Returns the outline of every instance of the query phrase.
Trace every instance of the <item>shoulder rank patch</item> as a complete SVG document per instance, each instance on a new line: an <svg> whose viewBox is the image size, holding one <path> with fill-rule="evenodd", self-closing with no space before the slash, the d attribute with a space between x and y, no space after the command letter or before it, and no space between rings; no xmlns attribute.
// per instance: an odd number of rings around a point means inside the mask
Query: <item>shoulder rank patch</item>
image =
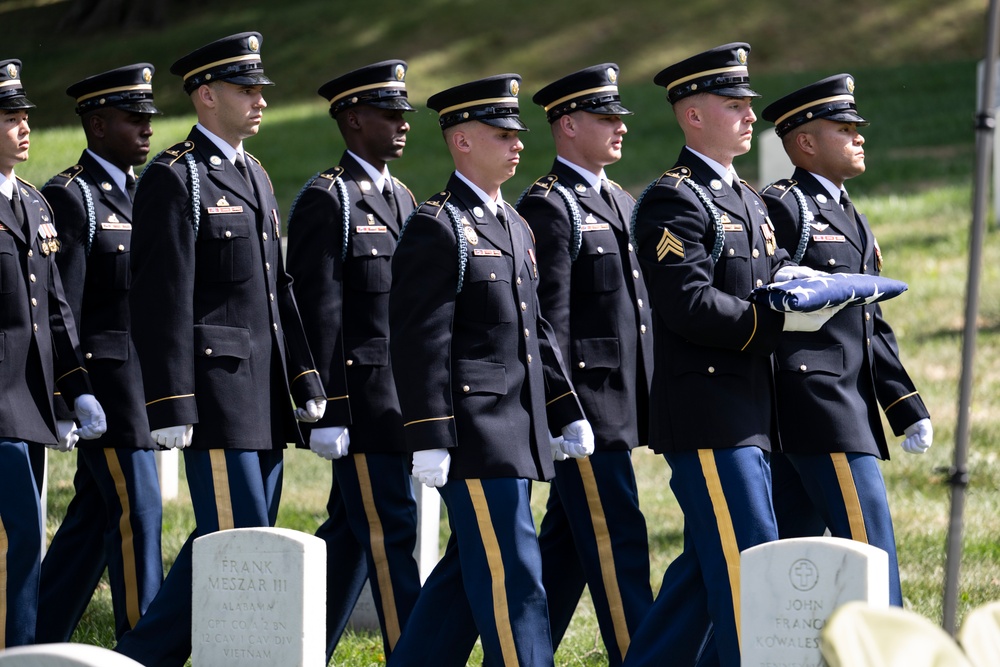
<svg viewBox="0 0 1000 667"><path fill-rule="evenodd" d="M441 211L450 198L451 197L451 193L447 191L441 191L441 192L427 199L421 206L429 206L435 208L434 217L438 217Z"/></svg>
<svg viewBox="0 0 1000 667"><path fill-rule="evenodd" d="M74 179L82 173L84 169L81 165L77 164L68 168L59 174L53 179L57 178L66 179L62 184L65 187L69 185Z"/></svg>
<svg viewBox="0 0 1000 667"><path fill-rule="evenodd" d="M328 190L332 189L334 185L334 181L345 171L344 168L338 165L327 170L321 173L312 181L320 187L324 187Z"/></svg>
<svg viewBox="0 0 1000 667"><path fill-rule="evenodd" d="M685 256L683 242L670 232L668 229L664 228L662 236L657 245L657 259L662 262L666 256L672 253L683 259Z"/></svg>
<svg viewBox="0 0 1000 667"><path fill-rule="evenodd" d="M797 183L797 181L793 179L781 179L766 186L761 193L765 193L772 189L778 192L774 193L778 195L780 199L786 196Z"/></svg>
<svg viewBox="0 0 1000 667"><path fill-rule="evenodd" d="M194 143L189 141L185 141L176 144L165 150L161 154L169 165L172 165L184 155L190 152L194 149Z"/></svg>
<svg viewBox="0 0 1000 667"><path fill-rule="evenodd" d="M690 177L691 171L688 167L680 166L671 169L665 172L658 180L660 183L664 183L675 187L679 187L683 180Z"/></svg>
<svg viewBox="0 0 1000 667"><path fill-rule="evenodd" d="M554 174L549 174L535 181L530 191L532 192L536 191L545 193L546 198L558 180L558 176Z"/></svg>

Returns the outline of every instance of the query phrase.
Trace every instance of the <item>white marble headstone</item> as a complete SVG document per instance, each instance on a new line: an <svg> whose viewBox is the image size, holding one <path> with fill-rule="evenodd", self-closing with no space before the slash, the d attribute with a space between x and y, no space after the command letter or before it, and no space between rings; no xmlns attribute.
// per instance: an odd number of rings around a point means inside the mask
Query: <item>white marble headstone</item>
<svg viewBox="0 0 1000 667"><path fill-rule="evenodd" d="M323 540L302 532L277 528L245 528L215 532L198 538L193 544L192 667L321 667L325 665L326 643L326 549Z"/></svg>
<svg viewBox="0 0 1000 667"><path fill-rule="evenodd" d="M771 127L756 134L755 141L758 152L758 170L759 190L777 180L791 177L794 170L794 166L784 150L781 140Z"/></svg>
<svg viewBox="0 0 1000 667"><path fill-rule="evenodd" d="M812 537L780 540L744 550L741 555L741 638L742 667L819 667L823 664L820 651L820 634L828 618L840 604L850 601L863 601L874 607L888 607L888 557L884 550L856 541L830 537Z"/></svg>
<svg viewBox="0 0 1000 667"><path fill-rule="evenodd" d="M0 651L0 666L5 667L142 667L141 664L125 656L97 646L67 643L56 643L17 647Z"/></svg>

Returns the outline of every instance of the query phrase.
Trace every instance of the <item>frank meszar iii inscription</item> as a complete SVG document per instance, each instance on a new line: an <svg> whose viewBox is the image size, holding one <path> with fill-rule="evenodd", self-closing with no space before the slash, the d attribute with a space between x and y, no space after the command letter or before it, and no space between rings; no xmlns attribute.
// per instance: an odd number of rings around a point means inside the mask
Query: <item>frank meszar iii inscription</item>
<svg viewBox="0 0 1000 667"><path fill-rule="evenodd" d="M215 532L196 540L194 546L192 653L194 667L221 667L243 662L259 667L321 667L325 661L325 543L314 536L286 529L250 528Z"/></svg>

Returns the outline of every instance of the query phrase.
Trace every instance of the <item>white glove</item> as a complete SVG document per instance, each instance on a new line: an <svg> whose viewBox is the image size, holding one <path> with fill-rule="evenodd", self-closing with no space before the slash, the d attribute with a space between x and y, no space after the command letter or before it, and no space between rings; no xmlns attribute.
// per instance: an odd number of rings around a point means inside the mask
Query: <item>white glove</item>
<svg viewBox="0 0 1000 667"><path fill-rule="evenodd" d="M56 424L57 428L58 443L54 445L47 445L49 448L64 452L72 451L79 439L79 435L74 421L68 420L57 420Z"/></svg>
<svg viewBox="0 0 1000 667"><path fill-rule="evenodd" d="M313 429L310 435L310 449L319 456L328 460L339 459L348 453L350 438L347 426L336 426Z"/></svg>
<svg viewBox="0 0 1000 667"><path fill-rule="evenodd" d="M153 439L158 445L171 449L182 449L187 447L192 443L193 429L193 425L188 424L162 428L151 431L151 435Z"/></svg>
<svg viewBox="0 0 1000 667"><path fill-rule="evenodd" d="M569 458L562 448L563 446L563 436L558 436L554 437L549 434L549 440L551 453L552 455L553 461L564 461Z"/></svg>
<svg viewBox="0 0 1000 667"><path fill-rule="evenodd" d="M105 412L93 394L82 394L76 398L74 405L75 413L80 426L77 431L81 439L90 440L98 438L105 433L107 429Z"/></svg>
<svg viewBox="0 0 1000 667"><path fill-rule="evenodd" d="M825 308L811 312L786 312L783 327L783 331L814 332L819 330L834 315L844 308L843 304L835 307Z"/></svg>
<svg viewBox="0 0 1000 667"><path fill-rule="evenodd" d="M440 487L447 483L450 469L450 455L447 449L433 449L413 452L413 466L412 475L420 482L431 488Z"/></svg>
<svg viewBox="0 0 1000 667"><path fill-rule="evenodd" d="M591 425L586 419L575 421L563 427L562 432L563 437L561 447L562 451L569 457L576 458L583 458L593 453L595 448L595 440Z"/></svg>
<svg viewBox="0 0 1000 667"><path fill-rule="evenodd" d="M911 454L923 454L931 447L933 440L933 430L931 422L929 418L924 418L912 424L903 431L906 437L901 446L904 451Z"/></svg>
<svg viewBox="0 0 1000 667"><path fill-rule="evenodd" d="M322 397L318 397L308 400L305 407L296 407L295 416L297 420L308 423L314 423L322 419L325 412L326 403L326 399Z"/></svg>
<svg viewBox="0 0 1000 667"><path fill-rule="evenodd" d="M781 268L774 274L774 282L782 282L795 279L812 277L818 275L828 275L825 272L813 269L811 267L799 265L786 265Z"/></svg>

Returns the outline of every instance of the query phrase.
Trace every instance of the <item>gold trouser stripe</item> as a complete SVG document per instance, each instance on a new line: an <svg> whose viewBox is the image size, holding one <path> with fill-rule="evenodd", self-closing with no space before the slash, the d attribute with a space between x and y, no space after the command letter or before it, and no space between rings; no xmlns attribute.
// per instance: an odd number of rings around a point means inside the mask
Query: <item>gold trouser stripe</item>
<svg viewBox="0 0 1000 667"><path fill-rule="evenodd" d="M845 453L834 453L830 454L848 518L852 539L864 543L868 543L863 513L853 476Z"/></svg>
<svg viewBox="0 0 1000 667"><path fill-rule="evenodd" d="M596 540L603 583L620 655L625 657L630 643L630 636L618 581L608 524L601 500L591 461L589 458L576 460L583 484Z"/></svg>
<svg viewBox="0 0 1000 667"><path fill-rule="evenodd" d="M218 523L218 530L234 529L233 511L226 464L225 451L220 449L214 449L209 451L210 457Z"/></svg>
<svg viewBox="0 0 1000 667"><path fill-rule="evenodd" d="M126 610L130 628L135 626L141 614L138 597L138 586L135 553L134 536L131 524L131 510L126 481L116 451L111 448L104 448L104 452L110 474L115 484L116 491L121 507L121 515L119 521L119 529L121 537L121 546L126 603Z"/></svg>
<svg viewBox="0 0 1000 667"><path fill-rule="evenodd" d="M381 593L384 620L386 624L385 628L390 650L394 648L400 635L400 629L389 565L385 547L384 532L376 509L366 455L362 453L353 456L357 469L357 478L369 528L369 539L372 556L376 566L376 581L371 583L378 586Z"/></svg>
<svg viewBox="0 0 1000 667"><path fill-rule="evenodd" d="M740 571L740 554L730 513L721 483L713 450L699 449L698 453L709 494L715 514L724 557L726 561L734 609L735 625L738 643L740 643L741 624Z"/></svg>
<svg viewBox="0 0 1000 667"><path fill-rule="evenodd" d="M493 526L489 509L480 479L469 479L466 483L475 513L491 576L495 623L504 663L508 667L517 667L518 660L509 613L505 582L505 570L497 538Z"/></svg>
<svg viewBox="0 0 1000 667"><path fill-rule="evenodd" d="M7 606L7 583L8 573L7 562L9 543L5 527L0 517L0 650L6 649L6 628Z"/></svg>

